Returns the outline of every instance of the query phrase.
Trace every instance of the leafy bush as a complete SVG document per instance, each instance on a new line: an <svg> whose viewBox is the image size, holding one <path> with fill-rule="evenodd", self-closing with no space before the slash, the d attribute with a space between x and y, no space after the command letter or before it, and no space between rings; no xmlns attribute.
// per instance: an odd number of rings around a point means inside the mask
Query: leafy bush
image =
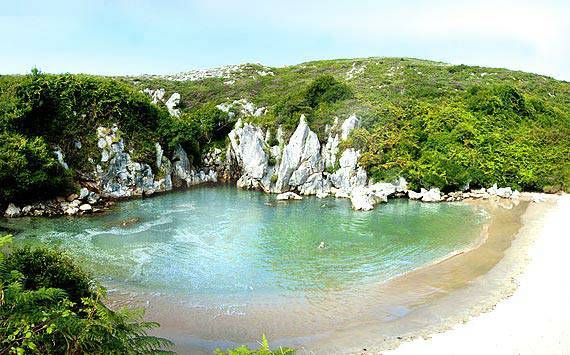
<svg viewBox="0 0 570 355"><path fill-rule="evenodd" d="M277 122L282 125L286 131L292 131L297 125L300 115L303 114L307 116L309 122L316 121L324 121L330 124L331 113L334 112L335 103L352 97L352 93L349 87L345 84L339 81L330 75L323 75L316 78L305 88L298 89L291 92L280 100L275 106L275 112L279 118ZM320 123L314 122L313 127L317 131L324 127L324 123Z"/></svg>
<svg viewBox="0 0 570 355"><path fill-rule="evenodd" d="M93 285L89 275L80 268L65 254L58 250L44 249L35 249L33 250L28 247L13 250L10 254L10 258L6 260L6 266L8 270L12 270L20 272L23 276L21 280L24 289L33 290L37 290L41 288L57 288L66 292L70 300L75 303L80 303L82 298L94 296L92 289Z"/></svg>
<svg viewBox="0 0 570 355"><path fill-rule="evenodd" d="M161 140L169 150L173 150L179 145L184 148L191 158L193 157L195 161L199 161L201 156L215 141L224 140L236 121L226 113L220 110L213 104L207 104L195 110L182 113L180 117L174 117L170 116L164 117L160 124L159 133Z"/></svg>
<svg viewBox="0 0 570 355"><path fill-rule="evenodd" d="M68 256L46 249L10 251L6 249L11 237L0 237L0 317L0 353L68 354L88 353L93 354L145 354L162 352L163 348L172 345L168 340L147 335L146 331L159 325L152 322L142 322L143 311L121 309L113 312L103 304L104 290L94 285L92 280L75 265Z"/></svg>
<svg viewBox="0 0 570 355"><path fill-rule="evenodd" d="M352 93L346 84L340 82L330 75L324 75L315 79L307 88L304 96L305 100L310 107L314 109L321 103L333 103L340 100L346 99L351 97Z"/></svg>
<svg viewBox="0 0 570 355"><path fill-rule="evenodd" d="M513 88L499 86L474 89L455 100L434 105L427 105L420 103L410 103L402 110L398 108L388 109L383 118L372 131L360 130L354 134L353 143L363 149L361 161L376 180L390 180L402 174L415 187L437 187L447 190L459 189L466 185L487 187L495 183L526 190L561 189L570 189L569 163L567 158L570 154L570 120L561 116L557 123L557 128L553 129L552 122L536 119L546 108L529 110L529 100Z"/></svg>
<svg viewBox="0 0 570 355"><path fill-rule="evenodd" d="M16 133L0 132L0 204L5 203L14 199L22 200L45 197L65 190L70 185L71 174L65 171L57 161L55 155L42 137L35 137L29 138Z"/></svg>
<svg viewBox="0 0 570 355"><path fill-rule="evenodd" d="M268 341L264 335L260 344L260 349L251 349L246 346L241 346L237 348L233 349L228 349L225 351L218 349L213 353L216 355L292 355L296 353L293 349L285 348L281 348L281 347L277 350L271 350L269 346Z"/></svg>

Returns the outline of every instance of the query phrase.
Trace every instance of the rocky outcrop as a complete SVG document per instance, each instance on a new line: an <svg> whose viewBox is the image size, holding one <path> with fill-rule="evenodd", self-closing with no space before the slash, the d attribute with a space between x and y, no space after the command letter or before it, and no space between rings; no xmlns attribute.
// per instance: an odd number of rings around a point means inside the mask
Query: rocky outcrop
<svg viewBox="0 0 570 355"><path fill-rule="evenodd" d="M169 111L170 115L177 117L180 115L180 109L178 109L178 105L180 101L181 97L179 93L173 93L170 97L165 103L165 105Z"/></svg>
<svg viewBox="0 0 570 355"><path fill-rule="evenodd" d="M284 142L281 127L277 131L278 145L269 146L271 133L249 123L243 124L240 119L229 135L230 143L226 156L225 169L230 170L229 165L233 162L238 187L248 189L256 189L279 194L281 199L294 193L300 195L316 195L319 199L330 195L340 198L349 198L354 210L369 210L393 196L404 196L424 202L457 201L466 198L488 198L494 196L502 198L517 196L518 192L514 192L509 188L498 188L496 185L482 192L474 190L469 193L460 192L444 194L437 188L422 189L418 192L407 189L407 182L402 178L392 182L370 183L366 172L358 163L360 152L353 148L345 148L339 157L341 142L347 139L352 131L359 126L359 120L355 115L351 115L340 124L337 118L332 125L326 128L327 140L322 146L316 134L308 126L304 116L301 116L298 125L288 141Z"/></svg>
<svg viewBox="0 0 570 355"><path fill-rule="evenodd" d="M188 187L207 182L217 182L217 174L214 170L207 173L202 170L196 171L191 165L186 152L182 147L178 146L175 150L173 158L172 180L175 187Z"/></svg>
<svg viewBox="0 0 570 355"><path fill-rule="evenodd" d="M303 189L303 186L312 175L312 180L310 184L314 185L316 180L322 180L322 173L324 166L320 154L320 144L317 135L309 129L304 116L301 116L299 124L284 149L279 166L277 170L277 180L273 191L278 193L293 189Z"/></svg>
<svg viewBox="0 0 570 355"><path fill-rule="evenodd" d="M96 167L96 177L101 195L106 198L126 198L153 194L157 192L168 191L176 187L187 187L206 182L217 182L217 176L215 171L206 172L202 171L196 171L192 166L185 151L182 147L177 147L174 153L172 162L166 157L160 144L156 143L156 158L157 172L156 176L149 165L133 161L129 153L125 151L125 146L118 127L115 126L111 128L101 127L97 128L98 146L101 150L101 157L100 162Z"/></svg>
<svg viewBox="0 0 570 355"><path fill-rule="evenodd" d="M143 195L144 193L151 194L155 192L154 180L154 176L149 165L132 161L129 153L125 152L124 142L117 126L111 128L101 127L97 128L98 146L101 150L101 156L100 163L96 167L96 175L101 188L101 194L105 197L120 198Z"/></svg>
<svg viewBox="0 0 570 355"><path fill-rule="evenodd" d="M308 126L304 116L301 116L297 126L286 145L283 139L282 129L278 128L276 136L279 145L269 147L271 132L265 132L260 128L250 124L242 124L240 119L229 135L231 145L228 156L236 162L240 171L237 185L242 188L257 189L278 194L290 191L305 195L316 195L321 198L332 194L338 197L350 198L352 189L365 186L368 180L365 170L358 166L359 152L349 148L344 151L339 160L339 169L333 173L325 172L325 168L332 171L337 164L337 156L341 139L346 139L352 130L358 126L358 119L352 114L340 126L337 119L333 126L327 128L328 136L326 145L322 146L316 134Z"/></svg>
<svg viewBox="0 0 570 355"><path fill-rule="evenodd" d="M156 104L160 102L164 103L168 110L170 115L178 117L180 114L180 110L178 107L181 97L180 93L174 93L165 101L165 96L166 92L164 88L154 89L146 88L140 92L149 95L153 103Z"/></svg>

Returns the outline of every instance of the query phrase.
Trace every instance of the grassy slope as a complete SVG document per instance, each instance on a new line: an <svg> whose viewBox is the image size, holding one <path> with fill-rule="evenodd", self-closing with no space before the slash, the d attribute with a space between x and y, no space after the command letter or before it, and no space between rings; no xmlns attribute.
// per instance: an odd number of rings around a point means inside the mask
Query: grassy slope
<svg viewBox="0 0 570 355"><path fill-rule="evenodd" d="M199 81L174 81L159 77L120 78L140 88L165 88L168 96L175 91L181 93L183 111L191 111L207 103L217 104L244 98L259 106L268 106L268 115L249 119L261 125L273 128L282 123L290 134L296 125L298 116L283 119L276 108L283 102L295 97L317 77L328 74L347 84L354 94L353 98L320 107L309 116L309 124L323 140L325 123L331 123L335 115L342 119L353 113L357 114L367 132L361 140L361 149L365 152L362 163L379 179L392 177L403 172L416 186L458 188L468 181L477 186L496 182L524 189L570 189L570 83L539 75L503 69L457 65L407 58L368 58L317 61L279 68L270 68L276 76L258 76L255 71L269 69L258 65L246 65L243 73L234 76L235 83L231 85L223 84L228 78L211 78ZM505 87L516 95L523 95L523 107L530 107L531 114L521 113L510 101L513 97L504 98L504 105L491 114L478 111L469 105L471 88ZM479 97L479 104L490 102L502 93L491 92ZM465 137L465 133L452 130L460 124L460 128L475 136L470 140ZM387 167L396 169L392 175L383 171ZM348 74L353 68L357 69L352 78ZM459 160L458 164L446 164L451 160Z"/></svg>
<svg viewBox="0 0 570 355"><path fill-rule="evenodd" d="M245 98L259 106L275 106L286 94L306 86L319 75L330 74L347 83L354 92L354 99L346 101L336 108L339 115L355 112L363 117L380 107L412 99L433 103L445 101L476 85L509 84L526 93L541 97L549 104L562 110L566 115L570 115L570 83L534 74L504 69L457 65L455 66L439 62L404 58L368 58L366 59L346 59L317 61L279 68L270 68L276 76L263 76L255 75L255 70L264 70L263 66L249 65L244 73L236 76L234 85L224 85L224 78L212 78L199 81L174 81L156 77L126 77L120 78L140 88L165 88L168 95L174 92L181 93L184 109L189 110L212 101L218 103ZM354 79L347 79L347 74L354 64L356 68L366 66L362 73L354 75Z"/></svg>
<svg viewBox="0 0 570 355"><path fill-rule="evenodd" d="M354 95L348 99L320 104L308 113L309 126L324 140L324 127L336 116L342 119L354 112L359 116L364 130L355 133L351 143L363 151L361 162L376 180L403 174L414 186L458 188L466 182L486 186L495 182L523 189L540 190L552 186L570 191L570 83L534 74L500 69L465 66L405 58L368 58L318 61L279 68L269 68L256 64L242 65L242 71L229 78L212 78L196 81L176 81L157 76L107 78L85 75L50 75L0 76L0 120L4 143L0 150L1 162L0 181L5 185L15 185L17 191L5 191L5 200L38 196L36 192L58 190L61 184L50 184L61 173L52 171L56 165L47 152L56 145L61 147L72 170L90 173L93 169L87 158L98 159L95 131L96 126L117 123L124 134L128 150L133 150L133 158L154 165L154 142L158 141L168 150L180 143L196 156L217 140L222 143L230 122L222 122L224 129L220 130L220 121L227 116L213 110L213 105L245 98L259 107L267 106L267 115L245 118L272 129L281 124L289 135L297 124L306 88L322 75L331 75L347 85ZM147 95L138 92L145 88L165 88L167 99L174 91L181 94L182 118L172 120L164 108L152 105ZM477 106L494 105L494 99L501 101L492 113L483 113L470 103L472 88L492 88L504 85L509 90L479 94ZM286 115L280 108L291 103L294 108ZM256 72L269 70L276 75L261 76ZM74 149L74 140L82 141L82 150ZM17 186L24 178L29 180L29 186ZM37 169L29 163L43 158ZM522 109L517 101L522 93Z"/></svg>

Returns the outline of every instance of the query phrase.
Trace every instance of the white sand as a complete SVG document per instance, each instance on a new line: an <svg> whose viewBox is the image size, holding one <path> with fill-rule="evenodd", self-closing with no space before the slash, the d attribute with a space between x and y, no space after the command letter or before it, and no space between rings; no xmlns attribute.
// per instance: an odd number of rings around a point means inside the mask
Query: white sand
<svg viewBox="0 0 570 355"><path fill-rule="evenodd" d="M570 195L564 195L557 198L557 208L549 208L543 217L533 221L526 221L535 231L534 241L528 250L530 261L523 273L516 277L519 286L512 296L499 303L494 310L480 315L463 324L456 325L451 330L433 335L428 339L418 338L408 342L403 342L397 349L382 353L391 355L412 354L478 354L570 354Z"/></svg>

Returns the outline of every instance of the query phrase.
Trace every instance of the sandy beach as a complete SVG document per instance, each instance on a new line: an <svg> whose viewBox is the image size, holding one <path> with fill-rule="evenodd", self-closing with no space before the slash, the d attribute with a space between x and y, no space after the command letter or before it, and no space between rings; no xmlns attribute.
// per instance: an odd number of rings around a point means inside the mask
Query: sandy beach
<svg viewBox="0 0 570 355"><path fill-rule="evenodd" d="M402 343L395 350L378 353L394 355L415 354L570 354L570 286L567 281L570 259L567 254L570 247L570 195L550 197L550 201L531 204L523 217L524 225L502 261L486 277L493 277L492 273L507 276L505 283L512 283L517 286L511 296L499 302L487 312L465 318L463 323L453 324L449 330L431 335L427 334Z"/></svg>

